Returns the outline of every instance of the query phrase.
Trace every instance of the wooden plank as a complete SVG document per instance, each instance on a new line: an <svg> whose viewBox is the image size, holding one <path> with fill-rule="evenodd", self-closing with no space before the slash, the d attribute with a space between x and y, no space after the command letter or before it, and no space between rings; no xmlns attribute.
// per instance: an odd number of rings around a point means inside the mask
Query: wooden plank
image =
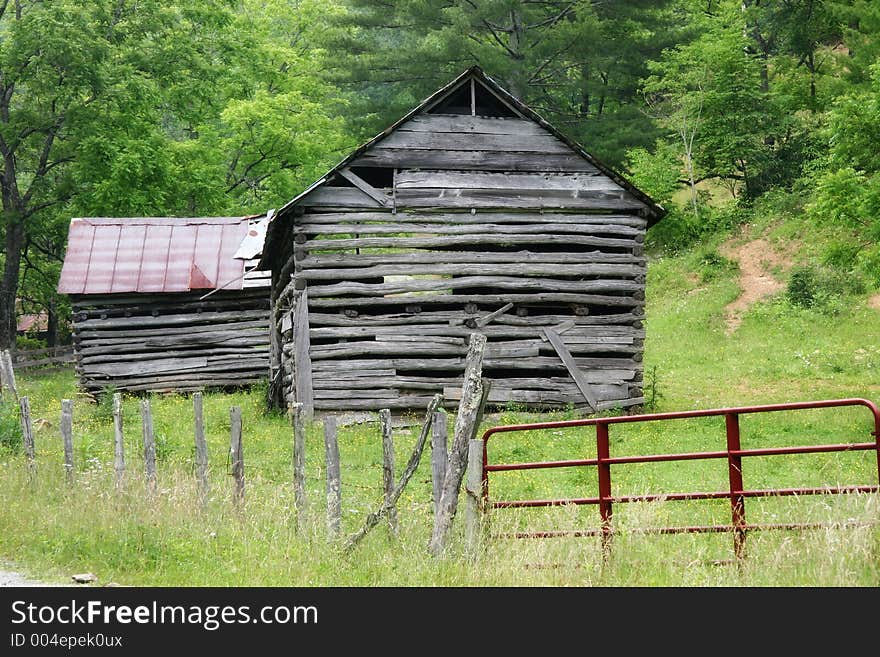
<svg viewBox="0 0 880 657"><path fill-rule="evenodd" d="M314 397L316 404L318 400L339 399L369 399L376 402L395 399L399 394L397 390L389 388L381 389L384 383L380 383L368 390L354 390L345 388L338 386L334 389L326 389L316 390ZM439 390L439 386L433 386L432 391Z"/></svg>
<svg viewBox="0 0 880 657"><path fill-rule="evenodd" d="M476 327L481 328L486 326L506 313L515 306L513 303L508 303L496 310L474 320Z"/></svg>
<svg viewBox="0 0 880 657"><path fill-rule="evenodd" d="M338 447L336 418L332 416L326 416L323 421L325 448L326 494L326 509L328 534L331 539L335 539L339 535L341 519L341 502L340 467Z"/></svg>
<svg viewBox="0 0 880 657"><path fill-rule="evenodd" d="M200 391L209 388L215 389L230 387L239 388L244 386L262 382L265 378L265 374L261 375L251 375L247 378L235 378L215 376L192 380L173 379L175 380L146 383L111 381L117 389L133 392L153 391L158 392L179 392ZM89 379L85 381L85 387L92 392L99 392L109 381L98 381Z"/></svg>
<svg viewBox="0 0 880 657"><path fill-rule="evenodd" d="M583 402L583 396L579 389L574 385L557 389L538 390L534 389L494 388L489 393L488 402L496 404L517 403L538 404L579 404ZM628 395L628 386L623 384L611 385L591 386L594 396L598 402L626 399ZM444 398L453 401L461 399L461 387L443 387ZM532 384L525 384L533 387Z"/></svg>
<svg viewBox="0 0 880 657"><path fill-rule="evenodd" d="M391 415L390 409L379 409L379 417L381 430L383 454L383 487L385 504L388 508L387 514L390 532L396 536L399 531L396 505L394 499L395 477L395 459Z"/></svg>
<svg viewBox="0 0 880 657"><path fill-rule="evenodd" d="M402 265L375 265L371 267L336 269L311 269L297 272L295 281L335 281L339 280L352 281L360 279L390 276L428 276L459 275L464 271L473 276L612 276L632 278L644 275L645 269L636 265L599 264L565 265L541 264L526 262L519 264L474 264L463 267L453 264L448 265L436 264ZM235 340L233 336L224 340ZM167 344L174 344L170 338Z"/></svg>
<svg viewBox="0 0 880 657"><path fill-rule="evenodd" d="M401 395L394 399L388 400L382 400L381 404L377 404L376 400L366 399L348 399L316 400L316 410L338 411L349 410L361 410L374 411L378 405L394 410L411 410L421 408L431 401L431 397L424 395Z"/></svg>
<svg viewBox="0 0 880 657"><path fill-rule="evenodd" d="M157 478L156 465L156 450L150 401L149 399L142 399L141 404L142 432L145 476L148 488L151 492L155 492Z"/></svg>
<svg viewBox="0 0 880 657"><path fill-rule="evenodd" d="M614 307L640 308L645 305L643 299L638 299L633 295L607 295L533 292L529 294L515 294L509 293L501 294L441 294L359 298L314 298L310 300L310 307L321 308L353 308L363 306L402 305L417 299L421 304L449 304L482 303L494 304L506 302L540 304L544 303L579 304Z"/></svg>
<svg viewBox="0 0 880 657"><path fill-rule="evenodd" d="M572 192L560 190L512 190L508 191L492 189L447 189L440 190L420 189L400 189L395 191L396 207L403 208L504 208L538 209L542 208L616 211L639 210L646 207L645 203L637 199L628 192L608 191L598 191Z"/></svg>
<svg viewBox="0 0 880 657"><path fill-rule="evenodd" d="M207 358L198 357L196 358L174 358L152 361L116 364L97 364L92 367L85 367L84 370L93 373L111 376L119 374L126 374L134 368L138 374L155 374L165 372L177 372L202 368L208 365Z"/></svg>
<svg viewBox="0 0 880 657"><path fill-rule="evenodd" d="M311 369L308 297L308 292L304 289L296 301L294 313L293 332L293 359L295 378L295 397L296 401L303 404L302 411L306 421L311 419L314 413Z"/></svg>
<svg viewBox="0 0 880 657"><path fill-rule="evenodd" d="M359 357L373 355L391 355L405 354L409 356L446 356L463 355L467 349L454 345L415 345L411 343L401 343L362 341L332 345L313 346L309 354L314 361L327 359ZM487 356L493 358L513 358L534 357L538 356L539 350L537 346L525 345L505 345L503 342L487 346Z"/></svg>
<svg viewBox="0 0 880 657"><path fill-rule="evenodd" d="M0 353L0 395L4 387L5 389L12 393L12 397L18 402L19 396L16 383L12 360L9 350L2 350Z"/></svg>
<svg viewBox="0 0 880 657"><path fill-rule="evenodd" d="M647 220L636 215L628 214L579 212L527 211L517 211L513 209L494 210L486 209L471 212L466 210L438 211L426 211L415 209L399 209L395 212L386 211L374 212L359 211L337 212L310 212L294 219L296 227L342 224L358 225L383 224L405 225L410 223L425 224L514 224L550 224L569 223L581 225L590 230L604 226L613 226L635 228L644 231L647 225ZM282 277L288 272L282 271Z"/></svg>
<svg viewBox="0 0 880 657"><path fill-rule="evenodd" d="M245 485L244 462L242 439L242 420L240 407L232 406L230 410L230 446L231 468L233 480L233 504L237 511L241 511L244 503L245 495Z"/></svg>
<svg viewBox="0 0 880 657"><path fill-rule="evenodd" d="M578 154L562 152L542 153L519 151L504 152L496 151L415 149L389 148L381 144L372 148L351 162L351 166L395 167L401 169L413 168L545 172L589 172L598 173L597 167Z"/></svg>
<svg viewBox="0 0 880 657"><path fill-rule="evenodd" d="M93 373L97 375L131 377L158 376L166 379L174 376L189 377L197 377L209 373L223 372L227 370L232 371L250 370L256 372L265 377L266 373L267 358L261 353L249 353L234 352L230 353L206 356L207 364L201 367L185 367L173 369L162 367L160 372L148 372L143 366L147 363L157 362L151 357L147 359L131 359L127 362L93 363L82 363L81 368L83 372Z"/></svg>
<svg viewBox="0 0 880 657"><path fill-rule="evenodd" d="M317 387L319 381L332 382L338 380L350 381L364 378L387 377L392 377L396 374L394 369L362 371L356 370L351 371L337 372L335 368L331 369L322 369L323 365L320 363L315 363L313 369L313 381Z"/></svg>
<svg viewBox="0 0 880 657"><path fill-rule="evenodd" d="M553 330L549 328L545 328L544 333L556 351L572 377L587 402L594 411L598 409L598 402L590 388L590 384L583 375L578 366L573 356L566 347L561 337Z"/></svg>
<svg viewBox="0 0 880 657"><path fill-rule="evenodd" d="M125 311L149 304L160 307L175 303L181 306L189 306L193 304L207 306L212 306L219 303L228 303L233 304L264 299L264 292L255 290L228 290L219 290L206 299L202 299L205 290L198 290L189 292L161 293L151 293L143 292L79 295L71 295L71 301L74 311L91 308L101 310L114 307Z"/></svg>
<svg viewBox="0 0 880 657"><path fill-rule="evenodd" d="M155 329L141 329L135 326L128 330L85 330L77 331L76 336L78 340L88 340L93 344L114 344L113 340L122 343L134 339L181 335L192 335L205 332L212 333L218 330L217 326L212 324L204 326L174 327L166 327ZM227 330L244 331L257 333L268 332L269 324L268 317L254 321L229 323L222 326Z"/></svg>
<svg viewBox="0 0 880 657"><path fill-rule="evenodd" d="M208 475L208 456L204 424L203 396L201 392L195 392L193 396L194 428L195 459L196 473L200 502L203 505L207 502L210 490Z"/></svg>
<svg viewBox="0 0 880 657"><path fill-rule="evenodd" d="M23 445L28 466L29 472L32 476L35 469L35 445L32 424L29 400L29 396L21 396L19 400L20 414L20 422L22 430Z"/></svg>
<svg viewBox="0 0 880 657"><path fill-rule="evenodd" d="M581 173L564 173L508 172L504 173L486 172L468 172L441 170L404 170L399 172L394 185L399 189L421 188L456 189L537 190L622 191L625 189L606 176Z"/></svg>
<svg viewBox="0 0 880 657"><path fill-rule="evenodd" d="M377 334L375 337L375 342L412 343L424 344L427 338L423 335L404 335L389 333L387 334ZM466 345L466 340L462 337L451 337L439 335L430 337L430 341L432 345L449 345L463 347Z"/></svg>
<svg viewBox="0 0 880 657"><path fill-rule="evenodd" d="M508 234L494 234L484 235L475 233L466 235L453 235L433 237L374 237L331 239L313 239L304 243L303 247L310 251L373 248L396 248L401 249L428 248L481 245L520 245L531 244L556 245L569 247L584 246L633 249L639 244L633 239L619 239L585 235L557 235L535 234L516 235Z"/></svg>
<svg viewBox="0 0 880 657"><path fill-rule="evenodd" d="M214 325L229 321L268 320L268 311L249 310L214 312L188 313L151 317L122 317L102 319L91 319L83 321L75 321L76 330L97 329L108 329L150 327L168 327L209 324Z"/></svg>
<svg viewBox="0 0 880 657"><path fill-rule="evenodd" d="M469 251L464 252L448 251L413 251L405 253L386 253L375 255L343 253L330 253L313 255L300 262L303 271L319 268L336 269L351 269L374 266L395 266L439 264L463 264L470 265L481 264L550 265L558 267L571 265L594 264L628 264L644 269L647 260L627 253L610 253L599 251L573 253L559 252L543 253L525 250L513 252Z"/></svg>
<svg viewBox="0 0 880 657"><path fill-rule="evenodd" d="M424 132L441 133L445 132L460 133L477 133L515 135L528 135L535 136L549 133L544 128L532 121L510 117L486 117L461 115L424 113L413 117L401 125L399 129L415 132Z"/></svg>
<svg viewBox="0 0 880 657"><path fill-rule="evenodd" d="M484 485L483 458L485 442L480 439L471 439L468 445L465 491L465 543L468 553L472 557L477 553L481 545L482 531Z"/></svg>
<svg viewBox="0 0 880 657"><path fill-rule="evenodd" d="M361 359L345 360L345 366L349 369L385 369L392 368L398 371L415 372L430 370L461 371L464 365L464 359L460 357L434 358L418 357L414 358L400 357L391 358ZM630 358L575 358L579 368L588 368L582 373L588 381L602 383L606 376L624 380L632 379L636 372L642 372L642 364ZM554 370L566 371L558 357L536 357L491 359L487 358L484 365L487 370L496 369L506 370L513 369L545 370L549 373ZM335 367L332 361L327 361L327 367Z"/></svg>
<svg viewBox="0 0 880 657"><path fill-rule="evenodd" d="M532 152L542 154L560 154L567 155L575 153L569 146L548 132L541 134L506 134L471 132L466 133L456 132L439 132L411 131L399 128L384 138L373 148L411 150L468 151L519 152Z"/></svg>
<svg viewBox="0 0 880 657"><path fill-rule="evenodd" d="M461 318L475 316L463 310L442 310L432 311L424 310L418 313L395 312L389 311L380 315L362 315L352 319L341 313L324 313L316 311L310 313L310 325L317 328L310 329L323 331L330 327L371 329L378 328L392 330L396 327L403 327L402 331L411 331L413 325L421 325L429 329L444 325L454 326ZM629 312L623 312L606 315L573 316L577 329L598 331L602 334L600 327L624 331L629 328L640 330L641 317ZM498 317L487 330L501 330L500 324L507 328L537 328L556 325L573 317L557 314L522 316L507 314ZM313 337L320 334L311 333Z"/></svg>
<svg viewBox="0 0 880 657"><path fill-rule="evenodd" d="M314 297L334 297L345 295L381 296L404 293L461 290L472 288L493 288L501 290L532 290L543 292L601 293L614 292L644 292L646 285L623 279L601 279L576 281L531 277L483 276L462 276L454 278L401 280L389 283L376 284L352 282L311 286L310 290Z"/></svg>
<svg viewBox="0 0 880 657"><path fill-rule="evenodd" d="M486 217L484 223L445 224L425 223L409 223L363 224L355 226L348 224L301 224L295 231L295 235L350 235L354 233L361 235L373 235L409 233L435 235L465 235L472 234L527 235L531 234L548 235L552 234L595 235L605 234L623 237L631 237L639 242L645 232L637 228L627 226L594 224L587 226L576 223L561 223L501 224L487 223L492 218Z"/></svg>
<svg viewBox="0 0 880 657"><path fill-rule="evenodd" d="M66 399L61 399L61 408L60 431L62 437L65 478L68 484L73 483L74 477L74 465L73 442L72 430L73 416L73 401Z"/></svg>
<svg viewBox="0 0 880 657"><path fill-rule="evenodd" d="M162 374L166 376L177 374L189 376L199 375L209 372L219 372L225 369L234 370L251 369L260 372L264 377L268 359L263 352L246 353L234 351L230 353L224 353L197 358L163 358L153 355L142 359L135 358L125 359L121 362L82 362L81 367L84 372L97 375L114 376L141 376Z"/></svg>
<svg viewBox="0 0 880 657"><path fill-rule="evenodd" d="M445 478L448 455L447 441L448 437L447 417L445 412L436 411L433 418L431 464L432 462L432 486L434 517L438 515L443 486Z"/></svg>
<svg viewBox="0 0 880 657"><path fill-rule="evenodd" d="M294 494L294 505L297 531L301 531L305 528L307 509L307 500L305 484L305 422L303 416L301 403L291 403L290 410L294 436L293 443L293 472Z"/></svg>
<svg viewBox="0 0 880 657"><path fill-rule="evenodd" d="M179 355L201 356L213 353L227 353L268 352L269 342L268 335L250 337L246 335L232 335L217 340L180 342L174 337L164 340L156 339L142 340L133 339L120 342L115 339L108 345L103 341L79 340L78 355L84 358L96 355L107 361L131 359L123 354L149 354L153 352L166 352L178 356L177 352L184 352Z"/></svg>
<svg viewBox="0 0 880 657"><path fill-rule="evenodd" d="M383 207L387 207L391 199L382 191L376 189L361 178L352 172L350 168L346 167L338 170L339 174L354 185L360 190L372 198L378 204Z"/></svg>
<svg viewBox="0 0 880 657"><path fill-rule="evenodd" d="M316 188L298 201L296 205L311 207L332 207L371 208L382 207L376 200L356 187L333 187L326 184Z"/></svg>
<svg viewBox="0 0 880 657"><path fill-rule="evenodd" d="M122 394L117 392L113 394L113 413L114 435L114 463L115 483L118 490L124 486L125 474L124 440L123 425L123 417Z"/></svg>

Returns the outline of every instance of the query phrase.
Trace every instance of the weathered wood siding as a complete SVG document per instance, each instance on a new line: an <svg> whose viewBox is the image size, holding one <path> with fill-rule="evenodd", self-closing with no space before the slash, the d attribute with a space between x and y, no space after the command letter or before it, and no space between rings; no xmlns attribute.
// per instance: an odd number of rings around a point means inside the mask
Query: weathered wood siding
<svg viewBox="0 0 880 657"><path fill-rule="evenodd" d="M350 162L338 175L303 196L277 220L285 222L282 252L273 266L273 317L277 343L275 382L282 402L300 401L317 409L423 409L439 391L453 404L459 396L468 335L476 330L488 336L483 375L492 381L489 403L587 407L590 398L602 409L641 404L644 294L646 267L643 245L646 227L645 203L532 120L424 113L413 117Z"/></svg>
<svg viewBox="0 0 880 657"><path fill-rule="evenodd" d="M190 391L213 387L240 386L267 380L269 368L269 299L266 285L234 291L218 291L200 301L207 291L184 293L93 295L72 295L74 339L76 368L82 387L90 393L97 393L107 386L130 391Z"/></svg>

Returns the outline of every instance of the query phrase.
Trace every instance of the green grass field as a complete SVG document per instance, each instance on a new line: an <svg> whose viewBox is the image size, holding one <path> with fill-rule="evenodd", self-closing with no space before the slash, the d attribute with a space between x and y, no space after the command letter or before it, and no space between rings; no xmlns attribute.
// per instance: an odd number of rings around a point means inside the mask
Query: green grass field
<svg viewBox="0 0 880 657"><path fill-rule="evenodd" d="M429 449L399 504L400 532L396 538L381 524L349 555L327 538L324 522L323 440L320 423L309 426L307 438L308 525L298 535L294 528L291 452L293 433L285 416L265 413L262 390L204 396L212 494L204 510L198 503L193 470L192 401L184 395L153 395L152 404L158 447L158 494L148 496L143 480L138 398L124 397L127 485L118 493L114 487L111 407L77 395L73 372L19 373L20 393L29 396L36 427L38 474L30 481L22 454L5 448L0 460L0 556L31 576L62 581L75 572L93 572L101 584L194 586L880 586L880 531L876 526L751 533L745 561L735 566L730 534L651 535L623 531L615 537L610 559L604 563L598 539L488 540L476 560L464 557L460 517L447 556L435 559L426 552L432 519ZM860 297L845 298L835 313L795 308L777 296L753 306L736 332L726 333L723 308L739 294L735 267L701 272L697 253L652 260L649 269L645 356L646 390L657 412L850 397L880 400L880 313ZM873 452L750 458L743 470L746 488L876 484L878 463ZM871 440L870 414L862 407L743 417L743 446L754 447ZM382 449L377 422L340 426L344 537L357 529L382 499ZM611 452L617 455L724 449L723 419L703 419L612 427ZM877 522L880 508L876 494L750 499L745 510L751 522ZM614 467L615 494L722 490L728 485L725 460ZM596 455L591 432L579 428L493 436L489 451L493 462L580 458ZM495 473L491 480L493 499L596 496L596 473L590 469ZM621 530L672 525L695 525L730 521L729 501L665 502L615 505L615 524ZM597 508L569 506L550 510L498 510L492 513L492 531L597 527ZM242 516L232 511L228 457L230 406L242 408L247 498ZM60 399L74 399L76 483L65 486L59 429ZM482 426L573 418L570 412L529 413L508 407L487 415ZM394 433L399 475L418 435L420 416Z"/></svg>

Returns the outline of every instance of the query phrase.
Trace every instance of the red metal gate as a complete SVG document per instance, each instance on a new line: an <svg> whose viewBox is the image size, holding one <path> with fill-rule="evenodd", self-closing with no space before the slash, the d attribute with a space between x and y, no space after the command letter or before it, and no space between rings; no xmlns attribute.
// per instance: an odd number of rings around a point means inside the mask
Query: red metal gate
<svg viewBox="0 0 880 657"><path fill-rule="evenodd" d="M880 491L880 410L873 402L858 398L613 417L492 427L483 434L483 459L482 474L484 510L503 508L560 506L569 505L598 505L601 525L597 530L519 532L512 535L518 538L545 538L557 536L600 536L606 552L613 534L612 513L614 503L642 502L656 500L708 500L729 498L731 507L731 524L718 525L665 527L648 530L662 534L716 532L732 532L734 536L734 551L739 559L742 555L747 531L770 529L804 529L824 526L817 523L801 523L751 524L746 521L745 499L761 497L850 493ZM741 415L863 405L872 413L874 430L870 434L875 438L869 442L746 449L741 448L739 419ZM863 485L766 489L746 489L743 480L743 460L748 457L872 450L876 453L878 485ZM717 451L629 456L612 456L610 450L609 427L616 424L675 420L723 415L725 423L726 449ZM699 459L727 459L729 488L721 491L687 492L639 495L614 495L612 487L611 466L630 464L694 460ZM595 426L597 458L560 461L490 464L488 456L489 439L495 434L559 428ZM495 472L563 467L596 467L598 472L598 496L583 498L491 501L489 495L489 474Z"/></svg>

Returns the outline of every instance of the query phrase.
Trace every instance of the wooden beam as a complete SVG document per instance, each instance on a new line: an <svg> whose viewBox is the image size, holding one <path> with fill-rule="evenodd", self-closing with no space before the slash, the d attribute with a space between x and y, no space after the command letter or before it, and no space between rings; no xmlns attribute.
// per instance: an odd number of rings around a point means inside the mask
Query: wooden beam
<svg viewBox="0 0 880 657"><path fill-rule="evenodd" d="M504 314L508 311L513 308L513 303L509 302L497 310L482 317L475 320L476 327L483 327L485 326L498 317Z"/></svg>
<svg viewBox="0 0 880 657"><path fill-rule="evenodd" d="M592 392L589 384L580 370L574 358L565 345L560 335L550 328L545 328L544 333L566 367L575 383L587 402L594 411L598 410L598 402Z"/></svg>
<svg viewBox="0 0 880 657"><path fill-rule="evenodd" d="M355 174L347 166L339 171L339 174L373 199L383 207L388 207L388 197Z"/></svg>

